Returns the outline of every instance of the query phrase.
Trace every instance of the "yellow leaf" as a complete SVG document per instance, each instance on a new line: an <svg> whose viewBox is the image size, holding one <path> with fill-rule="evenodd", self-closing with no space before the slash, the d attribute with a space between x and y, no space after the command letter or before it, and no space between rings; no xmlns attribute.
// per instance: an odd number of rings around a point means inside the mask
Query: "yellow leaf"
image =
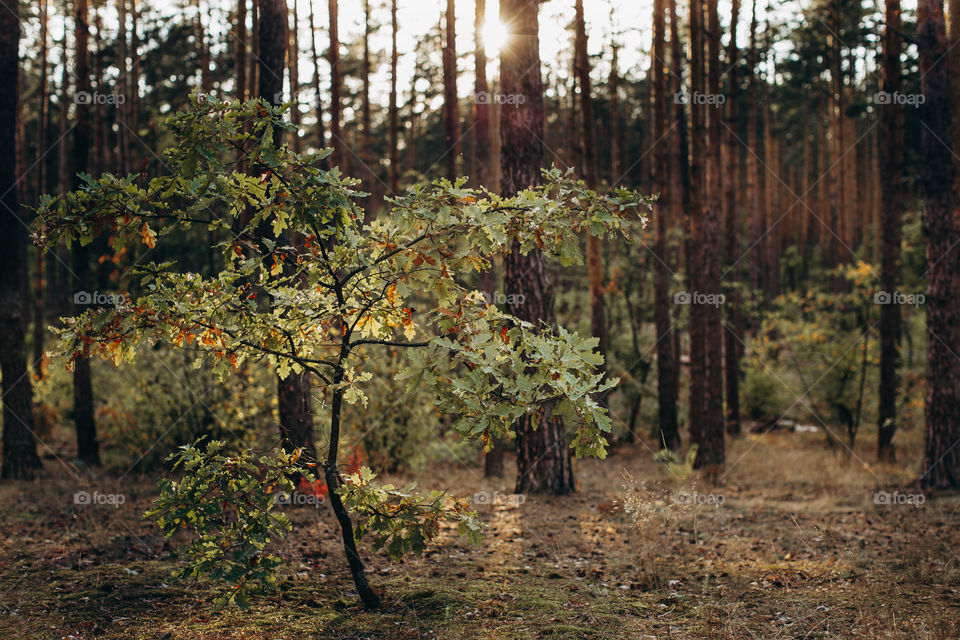
<svg viewBox="0 0 960 640"><path fill-rule="evenodd" d="M146 222L144 222L141 231L141 239L144 244L150 248L154 248L156 243L157 233L151 229Z"/></svg>

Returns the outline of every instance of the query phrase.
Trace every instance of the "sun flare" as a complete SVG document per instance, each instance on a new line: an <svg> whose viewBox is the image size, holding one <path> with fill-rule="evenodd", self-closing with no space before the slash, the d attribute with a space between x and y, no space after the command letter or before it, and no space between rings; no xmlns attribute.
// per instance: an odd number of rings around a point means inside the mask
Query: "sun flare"
<svg viewBox="0 0 960 640"><path fill-rule="evenodd" d="M494 55L498 53L507 42L509 35L506 26L498 20L494 18L488 18L481 29L482 39L488 55Z"/></svg>

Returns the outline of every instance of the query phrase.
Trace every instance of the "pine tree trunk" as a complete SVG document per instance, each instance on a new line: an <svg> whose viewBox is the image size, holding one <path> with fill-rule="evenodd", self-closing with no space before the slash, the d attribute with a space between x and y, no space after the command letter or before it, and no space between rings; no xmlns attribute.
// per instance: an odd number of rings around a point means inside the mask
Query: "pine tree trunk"
<svg viewBox="0 0 960 640"><path fill-rule="evenodd" d="M678 183L678 188L672 190L671 199L671 216L672 224L675 229L682 229L684 235L688 236L685 213L690 207L689 138L688 125L683 102L676 99L676 95L684 91L682 75L683 44L680 35L680 21L677 9L677 0L668 0L670 20L671 66L672 88L674 96L673 130L672 143L673 152L670 156L670 173ZM681 370L682 343L681 331L673 331L675 366L678 376ZM688 241L678 244L675 250L676 258L672 261L675 266L683 263L688 252ZM680 323L683 306L673 304L673 325Z"/></svg>
<svg viewBox="0 0 960 640"><path fill-rule="evenodd" d="M457 100L457 66L455 41L456 37L455 18L455 0L446 0L446 9L444 22L445 28L444 44L442 53L444 96L444 122L445 144L446 177L452 181L457 177L457 163L459 152L459 112Z"/></svg>
<svg viewBox="0 0 960 640"><path fill-rule="evenodd" d="M667 237L671 205L669 200L677 190L677 181L669 182L667 167L669 146L661 142L654 147L654 179L655 189L660 195L654 209L655 240L654 283L654 312L657 340L656 344L657 358L658 393L659 446L669 449L678 449L681 443L678 428L677 401L679 380L676 365L674 331L670 315L670 284L672 273ZM665 64L654 64L653 73L653 115L655 140L660 141L667 138ZM654 60L665 61L665 0L655 0L653 10Z"/></svg>
<svg viewBox="0 0 960 640"><path fill-rule="evenodd" d="M301 123L300 100L299 55L299 31L298 4L297 0L293 0L289 23L289 48L287 56L290 92L289 100L293 105L290 110L290 119L295 128L290 141L291 149L296 153L301 153L301 146L300 127Z"/></svg>
<svg viewBox="0 0 960 640"><path fill-rule="evenodd" d="M525 97L501 109L501 148L502 194L508 196L539 183L544 115L543 92L540 71L537 0L500 0L500 21L511 27L511 45L501 51L501 87L504 95ZM552 406L547 405L537 416L528 416L518 421L516 442L518 474L516 489L518 493L548 492L558 494L572 493L575 488L569 449L567 445L562 421L552 416ZM542 253L536 249L523 256L515 244L504 259L506 289L508 294L519 294L513 300L524 300L508 305L508 311L523 320L551 327L556 325L553 284Z"/></svg>
<svg viewBox="0 0 960 640"><path fill-rule="evenodd" d="M344 147L341 130L342 106L342 82L340 64L340 47L338 31L338 0L328 0L329 28L329 37L330 41L328 55L331 77L331 97L330 114L331 118L330 129L332 153L331 159L333 165L342 168L344 160Z"/></svg>
<svg viewBox="0 0 960 640"><path fill-rule="evenodd" d="M486 19L485 0L475 0L475 89L474 112L474 176L477 184L492 189L492 172L490 118L490 101L478 98L480 96L489 96L489 88L486 74L487 58L484 43L482 39L482 29Z"/></svg>
<svg viewBox="0 0 960 640"><path fill-rule="evenodd" d="M696 304L695 300L691 310L701 314L703 335L700 345L702 349L703 388L699 447L695 465L714 474L724 465L723 369L722 356L723 335L721 304ZM701 280L699 290L712 296L719 302L722 293L720 266L720 246L721 228L720 221L723 199L721 157L721 133L722 107L706 105L699 109L707 111L706 196L702 222L694 239L700 251ZM707 89L712 96L720 96L720 25L716 0L707 0Z"/></svg>
<svg viewBox="0 0 960 640"><path fill-rule="evenodd" d="M921 145L922 165L920 179L923 196L923 231L929 268L926 300L927 352L925 420L926 430L923 470L919 480L922 486L936 489L960 487L960 362L952 351L960 340L960 320L956 298L958 254L952 250L959 237L953 215L957 200L953 190L954 168L951 152L952 141L950 91L942 0L919 0L917 37L924 101L920 109L924 128Z"/></svg>
<svg viewBox="0 0 960 640"><path fill-rule="evenodd" d="M903 203L902 176L903 107L892 101L879 107L881 134L885 147L881 163L881 228L882 240L881 263L881 290L890 293L896 291L901 280L900 261ZM888 304L880 306L880 377L878 399L878 459L892 462L895 458L893 439L897 429L897 404L899 353L901 326L900 304ZM882 44L883 70L883 90L889 95L899 92L901 83L900 55L902 26L899 0L885 0L885 27Z"/></svg>
<svg viewBox="0 0 960 640"><path fill-rule="evenodd" d="M286 0L259 0L259 18L257 35L259 43L259 84L258 97L267 102L276 105L283 103L283 84L288 36L288 20ZM303 458L310 461L316 461L316 453L313 438L313 418L311 408L309 374L305 372L291 372L284 378L277 377L278 408L282 446L288 451L301 447L305 450ZM280 130L276 134L276 143L280 144ZM291 241L296 244L296 237Z"/></svg>
<svg viewBox="0 0 960 640"><path fill-rule="evenodd" d="M84 353L76 358L73 376L74 418L76 433L78 459L86 465L96 465L100 463L93 403L92 377L89 360ZM89 33L87 0L75 0L74 5L76 57L75 62L78 95L91 95L91 84L89 68ZM80 187L79 174L88 171L91 141L90 110L89 99L76 104L76 125L74 129L73 169L74 173L72 185L75 189ZM90 269L88 248L74 243L72 265L74 276L74 292L89 292L90 284L89 275Z"/></svg>
<svg viewBox="0 0 960 640"><path fill-rule="evenodd" d="M246 26L247 12L247 0L236 0L236 17L234 41L235 86L234 99L242 102L246 100L247 94L246 90L247 80L247 45L248 35ZM126 0L118 0L122 3Z"/></svg>
<svg viewBox="0 0 960 640"><path fill-rule="evenodd" d="M706 177L704 173L705 133L704 104L696 104L691 98L690 103L690 205L685 208L687 229L687 275L689 287L687 292L691 299L699 292L706 292L706 283L703 279L704 253L701 243L705 242L705 193ZM705 305L689 304L689 386L688 421L691 443L702 447L705 439L704 426L704 405L703 398L706 391L705 349L706 331ZM704 72L704 31L702 3L692 1L689 5L690 77L689 96L705 93Z"/></svg>
<svg viewBox="0 0 960 640"><path fill-rule="evenodd" d="M311 42L311 50L313 69L313 87L315 94L315 112L316 122L317 148L322 149L326 148L326 140L325 129L323 119L322 96L320 88L319 57L316 33L317 29L315 17L314 2L310 2L310 20ZM328 161L325 157L321 162L321 167L325 169L330 165Z"/></svg>
<svg viewBox="0 0 960 640"><path fill-rule="evenodd" d="M3 460L0 478L31 478L41 466L33 433L32 391L26 360L24 318L26 306L22 286L26 265L21 259L25 231L17 215L21 210L16 188L17 178L14 153L0 154L0 242L0 371L2 375L3 403ZM19 67L19 3L15 0L2 0L0 11L0 81L6 87L18 87ZM14 150L16 142L18 91L0 91L0 148Z"/></svg>
<svg viewBox="0 0 960 640"><path fill-rule="evenodd" d="M47 163L46 158L47 150L48 104L48 0L41 0L40 17L40 72L38 96L38 117L37 148L41 157L37 167L37 179L36 194L47 193ZM45 306L46 288L45 271L46 257L39 249L36 253L36 275L34 291L33 356L33 371L40 379L45 375L44 366L44 348L46 321L46 310Z"/></svg>
<svg viewBox="0 0 960 640"><path fill-rule="evenodd" d="M250 46L251 50L249 54L250 58L247 95L251 97L259 96L259 89L260 85L259 80L260 64L255 63L259 61L259 37L260 29L259 25L260 17L260 0L251 0L251 29Z"/></svg>
<svg viewBox="0 0 960 640"><path fill-rule="evenodd" d="M363 190L370 194L365 214L365 222L371 222L378 206L377 191L373 169L370 92L370 77L371 69L369 39L371 31L370 20L370 5L369 0L363 0L364 20L363 48L362 59L362 87L361 106L362 132L361 153L363 184Z"/></svg>
<svg viewBox="0 0 960 640"><path fill-rule="evenodd" d="M726 277L728 282L726 303L727 325L724 332L725 382L726 405L725 418L725 431L733 436L742 431L739 398L739 386L741 374L740 361L740 351L744 336L740 331L742 326L741 295L739 284L741 250L739 228L738 194L739 190L740 142L737 132L739 119L738 106L738 82L739 52L736 41L740 7L740 0L732 0L730 38L727 48L727 75L726 110L727 128L725 138L725 157L726 175L724 180L725 198L724 221Z"/></svg>
<svg viewBox="0 0 960 640"><path fill-rule="evenodd" d="M842 58L841 39L838 35L841 28L841 11L840 0L830 0L831 34L829 38L831 51L830 56L831 108L831 140L832 144L829 169L830 193L830 216L828 222L830 233L827 240L825 267L832 270L842 262L840 246L845 218L846 183L845 167L842 160L845 149L844 120L844 88L841 67ZM835 286L839 286L839 282L835 282Z"/></svg>
<svg viewBox="0 0 960 640"><path fill-rule="evenodd" d="M749 81L747 95L748 110L747 125L747 177L749 210L748 217L748 251L750 255L750 287L755 298L765 289L765 283L763 278L765 257L763 234L763 207L761 201L761 179L759 162L758 127L758 97L757 64L758 59L756 42L757 30L756 0L753 0L751 10L750 35L750 48L748 54L748 65ZM751 332L757 332L759 322L757 318L751 318Z"/></svg>
<svg viewBox="0 0 960 640"><path fill-rule="evenodd" d="M125 104L127 157L126 158L130 171L136 171L141 169L137 133L139 126L139 78L140 74L139 61L139 10L137 6L137 0L130 0L129 12L131 21L129 54L131 59L130 70L127 86L129 93Z"/></svg>
<svg viewBox="0 0 960 640"><path fill-rule="evenodd" d="M599 181L596 134L590 65L587 53L587 41L583 5L583 0L575 0L575 68L580 86L580 92L582 143L582 174L588 187L597 189ZM591 334L599 340L597 351L606 358L607 352L607 338L605 326L603 288L603 264L600 238L587 232L586 243L586 259L588 271L589 293L591 316ZM602 405L606 407L609 391L597 399ZM604 373L607 368L604 364L598 372Z"/></svg>
<svg viewBox="0 0 960 640"><path fill-rule="evenodd" d="M480 96L490 96L486 73L487 60L485 46L482 37L482 29L486 19L486 11L485 0L476 0L475 5L474 35L475 39L475 88L474 111L474 154L473 158L474 176L477 185L493 190L490 118L490 104L488 100L476 99ZM501 439L494 437L492 449L484 455L484 477L501 477L504 472L504 446ZM481 291L492 297L495 293L495 272L492 266L481 274L479 286Z"/></svg>
<svg viewBox="0 0 960 640"><path fill-rule="evenodd" d="M617 185L622 178L621 171L622 164L621 157L622 152L621 141L622 129L620 99L619 46L615 41L611 48L611 67L608 79L608 84L610 111L610 185Z"/></svg>
<svg viewBox="0 0 960 640"><path fill-rule="evenodd" d="M391 45L389 105L388 114L389 174L388 181L391 194L399 194L399 170L398 145L399 125L398 102L398 59L397 36L398 32L397 9L397 0L391 0ZM478 0L478 6L484 1Z"/></svg>
<svg viewBox="0 0 960 640"><path fill-rule="evenodd" d="M210 54L206 39L206 29L203 23L200 0L194 0L196 15L194 24L201 78L201 90L205 93L209 93L212 89L212 83L210 69Z"/></svg>

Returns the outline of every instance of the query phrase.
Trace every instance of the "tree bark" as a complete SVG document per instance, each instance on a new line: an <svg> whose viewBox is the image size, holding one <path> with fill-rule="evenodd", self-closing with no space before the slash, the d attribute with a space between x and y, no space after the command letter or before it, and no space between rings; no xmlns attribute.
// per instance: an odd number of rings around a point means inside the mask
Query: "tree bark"
<svg viewBox="0 0 960 640"><path fill-rule="evenodd" d="M320 88L319 61L318 48L316 34L317 27L315 17L314 2L310 2L310 19L311 41L311 49L313 69L313 86L315 94L315 112L316 122L317 148L322 149L326 148L326 140L325 129L323 119L322 96ZM330 165L328 161L325 157L321 162L321 167L325 169Z"/></svg>
<svg viewBox="0 0 960 640"><path fill-rule="evenodd" d="M489 101L478 99L479 96L489 96L489 89L486 73L487 60L485 46L482 36L482 29L486 19L486 11L485 0L476 0L475 5L474 37L475 47L475 88L474 111L474 155L473 159L474 177L478 186L494 189L492 166L490 111ZM492 449L484 455L484 477L501 477L504 472L504 443L498 438L494 437ZM484 271L481 275L479 284L481 291L491 296L495 295L495 274L491 263L491 268Z"/></svg>
<svg viewBox="0 0 960 640"><path fill-rule="evenodd" d="M670 170L679 184L671 198L672 219L675 228L682 228L687 236L685 212L689 210L690 199L689 133L684 103L675 96L684 90L682 75L683 44L680 35L680 22L676 0L667 0L670 16L671 70L673 79L672 86L674 94L673 128L675 132L673 139ZM674 341L675 371L680 372L682 344L680 331L673 331ZM673 263L679 266L688 252L688 241L678 244L676 251L677 256ZM674 324L679 323L682 306L674 305Z"/></svg>
<svg viewBox="0 0 960 640"><path fill-rule="evenodd" d="M653 15L653 104L654 136L657 143L654 149L654 181L656 191L660 194L654 210L655 238L654 285L654 312L657 340L656 344L657 358L658 393L659 446L669 449L678 449L681 443L678 429L677 402L679 380L676 365L674 331L670 315L670 282L672 274L667 236L671 205L670 201L677 189L677 182L668 182L668 146L662 141L669 136L666 125L665 42L665 0L654 0Z"/></svg>
<svg viewBox="0 0 960 640"><path fill-rule="evenodd" d="M960 415L960 362L952 352L960 338L960 320L956 298L958 256L952 249L958 236L954 214L956 199L953 189L954 167L951 152L952 141L950 91L942 0L919 0L917 36L924 101L920 108L924 127L921 145L922 165L920 179L923 196L922 225L929 268L926 300L928 345L927 350L924 470L919 479L921 486L937 489L960 487Z"/></svg>
<svg viewBox="0 0 960 640"><path fill-rule="evenodd" d="M76 358L73 376L74 416L78 459L86 465L99 465L99 446L97 440L90 362L83 352ZM77 95L91 95L91 82L89 68L89 33L87 0L74 0L75 38L76 53L75 58L75 69L77 80ZM91 141L90 110L90 100L80 100L76 106L76 125L74 129L73 167L74 171L72 185L75 190L81 186L79 175L88 171ZM73 253L74 292L89 291L89 249L75 242Z"/></svg>
<svg viewBox="0 0 960 640"><path fill-rule="evenodd" d="M288 41L288 21L286 0L259 0L258 40L259 44L259 98L274 105L282 104L286 49ZM298 448L304 448L303 459L312 462L316 461L316 451L313 439L313 418L311 408L309 374L305 372L291 372L284 378L277 377L278 408L282 446L288 451ZM275 143L280 144L280 130L275 133Z"/></svg>
<svg viewBox="0 0 960 640"><path fill-rule="evenodd" d="M616 185L622 177L621 172L622 163L621 159L622 149L621 145L622 117L620 103L619 44L614 40L611 49L611 67L608 79L608 85L610 108L610 185ZM659 61L665 65L662 52Z"/></svg>
<svg viewBox="0 0 960 640"><path fill-rule="evenodd" d="M259 60L259 36L260 30L259 26L260 16L260 0L251 0L251 35L250 39L251 45L247 95L251 97L259 95L259 82L260 64L254 64L254 62Z"/></svg>
<svg viewBox="0 0 960 640"><path fill-rule="evenodd" d="M544 118L543 92L540 69L537 0L500 0L500 21L510 29L511 45L501 50L501 85L503 94L525 97L501 108L501 175L503 195L510 196L539 182ZM552 417L552 406L547 406L535 416L526 416L517 423L517 454L518 476L516 487L518 493L550 492L556 494L572 493L575 488L570 454L561 420ZM515 243L504 259L506 293L518 294L508 306L508 311L523 320L552 327L556 325L553 284L542 253L536 249L523 256Z"/></svg>
<svg viewBox="0 0 960 640"><path fill-rule="evenodd" d="M287 56L290 93L289 100L293 105L290 111L291 122L295 128L291 141L291 149L296 153L300 153L301 147L300 127L301 123L300 100L299 94L300 90L299 65L299 31L298 4L297 0L293 0L290 16L289 36L289 48Z"/></svg>
<svg viewBox="0 0 960 640"><path fill-rule="evenodd" d="M47 193L47 160L48 94L48 0L41 0L40 15L40 84L38 92L38 118L37 147L40 160L37 167L36 194ZM45 375L44 366L44 348L46 321L45 296L46 298L45 257L44 253L38 250L36 254L36 275L34 291L33 356L33 368L35 375L41 378Z"/></svg>
<svg viewBox="0 0 960 640"><path fill-rule="evenodd" d="M390 69L390 84L388 118L388 139L389 149L388 153L389 167L388 181L391 194L399 194L399 176L398 139L399 125L398 102L398 59L397 36L398 32L397 9L397 0L391 0L391 46ZM479 7L483 0L478 0Z"/></svg>
<svg viewBox="0 0 960 640"><path fill-rule="evenodd" d="M455 12L455 0L446 0L444 47L442 52L444 96L444 120L446 175L452 182L457 176L457 164L459 153L459 115L457 89L457 74Z"/></svg>
<svg viewBox="0 0 960 640"><path fill-rule="evenodd" d="M715 473L723 466L725 457L724 441L723 386L722 346L724 334L720 304L693 304L691 311L701 314L703 335L700 344L704 380L703 385L700 438L695 466ZM723 113L721 105L708 105L701 108L707 110L706 197L702 223L697 228L694 240L701 254L699 262L701 270L700 291L715 296L718 301L722 293L720 269L720 244L716 241L721 237L720 216L723 201L721 157L721 121ZM714 98L720 95L720 25L716 0L707 0L707 89Z"/></svg>
<svg viewBox="0 0 960 640"><path fill-rule="evenodd" d="M196 15L194 24L201 78L201 90L205 93L210 93L212 89L212 82L210 70L210 55L209 48L206 41L206 29L203 23L200 0L194 0L194 6L196 11Z"/></svg>
<svg viewBox="0 0 960 640"><path fill-rule="evenodd" d="M750 287L755 298L765 289L764 266L766 259L765 244L763 236L763 222L764 218L759 160L760 149L758 142L758 88L757 69L758 55L756 39L757 29L756 0L753 0L751 8L750 41L747 66L749 75L747 98L748 107L747 128L747 143L748 149L747 160L749 212L748 216L750 265ZM751 329L754 333L758 330L759 318L755 317L751 319Z"/></svg>
<svg viewBox="0 0 960 640"><path fill-rule="evenodd" d="M342 81L341 77L338 26L338 0L328 0L329 28L329 37L330 41L328 55L331 77L331 98L330 113L331 119L330 128L332 152L332 165L343 168L344 156L344 147L341 130L342 106Z"/></svg>
<svg viewBox="0 0 960 640"><path fill-rule="evenodd" d="M830 214L828 224L832 232L827 239L826 259L824 266L830 270L841 263L840 239L843 235L843 228L845 219L846 183L845 164L842 160L845 151L844 118L844 86L841 67L842 56L840 32L842 24L842 16L840 0L830 0L830 51L831 113L831 153L829 169L830 199ZM840 286L835 278L835 286Z"/></svg>
<svg viewBox="0 0 960 640"><path fill-rule="evenodd" d="M575 0L575 68L580 87L582 158L582 174L588 187L596 189L599 183L596 134L590 65L587 52L587 39L584 15L583 0ZM589 293L591 316L591 334L599 340L597 351L606 358L607 350L607 337L605 327L603 285L603 263L600 238L588 232L586 239L586 259L588 271ZM607 405L609 392L605 392L597 399L603 406ZM599 372L605 374L606 363L599 368Z"/></svg>
<svg viewBox="0 0 960 640"><path fill-rule="evenodd" d="M362 59L362 90L361 105L362 133L361 152L363 184L363 190L370 194L365 214L365 223L373 220L377 206L377 191L373 168L370 94L370 77L371 69L369 39L371 33L369 0L363 0L364 20L363 48Z"/></svg>
<svg viewBox="0 0 960 640"><path fill-rule="evenodd" d="M31 478L41 466L33 433L32 388L27 368L24 323L25 303L22 284L26 265L21 258L25 229L19 218L21 211L16 189L17 177L14 153L0 154L0 264L0 369L2 373L3 405L3 460L0 478ZM20 32L19 3L15 0L3 0L0 12L0 79L5 87L18 87L19 67L19 36ZM0 91L0 149L13 150L16 143L18 91Z"/></svg>
<svg viewBox="0 0 960 640"><path fill-rule="evenodd" d="M237 9L236 14L234 45L235 83L234 98L239 101L245 101L247 96L246 88L247 82L247 43L248 35L246 26L247 12L247 0L237 0L236 5ZM126 0L118 0L122 3Z"/></svg>
<svg viewBox="0 0 960 640"><path fill-rule="evenodd" d="M492 163L490 121L490 104L488 100L479 99L479 96L489 96L489 88L486 73L487 59L485 47L482 37L482 29L486 19L485 0L475 0L475 88L474 111L474 176L478 185L493 189L492 178Z"/></svg>
<svg viewBox="0 0 960 640"><path fill-rule="evenodd" d="M741 375L740 352L743 341L742 329L740 280L739 276L741 271L739 264L741 248L740 241L738 199L740 176L740 144L737 132L739 119L738 106L739 82L738 78L739 52L736 41L740 7L740 0L732 0L730 38L727 48L727 72L725 156L726 175L724 180L725 198L725 255L727 286L726 303L727 325L724 332L725 378L726 409L725 414L725 429L728 434L737 435L742 430L739 399L739 384Z"/></svg>
<svg viewBox="0 0 960 640"><path fill-rule="evenodd" d="M891 101L880 106L880 125L884 148L881 158L881 232L882 240L881 263L881 289L889 293L896 291L901 279L900 266L903 202L902 179L903 107ZM878 399L878 459L892 462L895 458L893 439L897 429L897 394L899 383L899 346L901 330L901 305L887 304L880 307L880 375ZM900 63L902 26L899 0L885 0L885 27L882 44L883 72L883 89L889 96L900 91L901 73Z"/></svg>
<svg viewBox="0 0 960 640"><path fill-rule="evenodd" d="M688 22L689 35L690 97L690 197L689 206L685 207L688 293L692 298L699 291L705 291L701 276L703 251L699 244L704 238L704 189L706 181L704 173L705 129L703 109L706 105L698 105L692 98L705 92L704 73L704 42L703 5L698 2L690 2ZM702 305L690 304L689 309L689 373L688 424L691 444L701 445L703 438L703 396L706 391L704 350L706 325Z"/></svg>

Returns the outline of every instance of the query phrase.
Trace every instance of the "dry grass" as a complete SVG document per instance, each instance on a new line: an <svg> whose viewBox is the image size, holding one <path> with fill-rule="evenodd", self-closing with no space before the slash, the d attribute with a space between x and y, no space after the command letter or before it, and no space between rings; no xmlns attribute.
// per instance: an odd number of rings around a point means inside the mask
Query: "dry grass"
<svg viewBox="0 0 960 640"><path fill-rule="evenodd" d="M669 479L644 445L616 450L607 461L583 461L577 468L581 492L566 498L528 496L524 503L479 506L489 529L486 544L476 549L448 534L423 557L395 564L368 553L372 583L386 595L384 611L365 613L352 594L329 510L295 510L296 532L281 545L289 573L279 596L258 600L251 611L212 613L206 586L174 583L168 576L176 561L168 542L139 517L153 496L153 479L91 475L75 478L50 460L42 481L0 484L0 602L2 638L222 639L391 638L859 638L954 640L960 636L959 498L941 495L921 505L874 505L874 491L904 485L917 471L909 465L875 466L867 449L849 457L827 451L817 435L781 433L732 440L727 474L711 485L694 477L681 485ZM438 467L416 479L426 487L449 487L454 494L470 496L479 491L510 493L510 482L485 480L478 468ZM74 505L73 493L80 489L124 493L127 502L119 508ZM916 461L918 443L902 444L901 459Z"/></svg>

